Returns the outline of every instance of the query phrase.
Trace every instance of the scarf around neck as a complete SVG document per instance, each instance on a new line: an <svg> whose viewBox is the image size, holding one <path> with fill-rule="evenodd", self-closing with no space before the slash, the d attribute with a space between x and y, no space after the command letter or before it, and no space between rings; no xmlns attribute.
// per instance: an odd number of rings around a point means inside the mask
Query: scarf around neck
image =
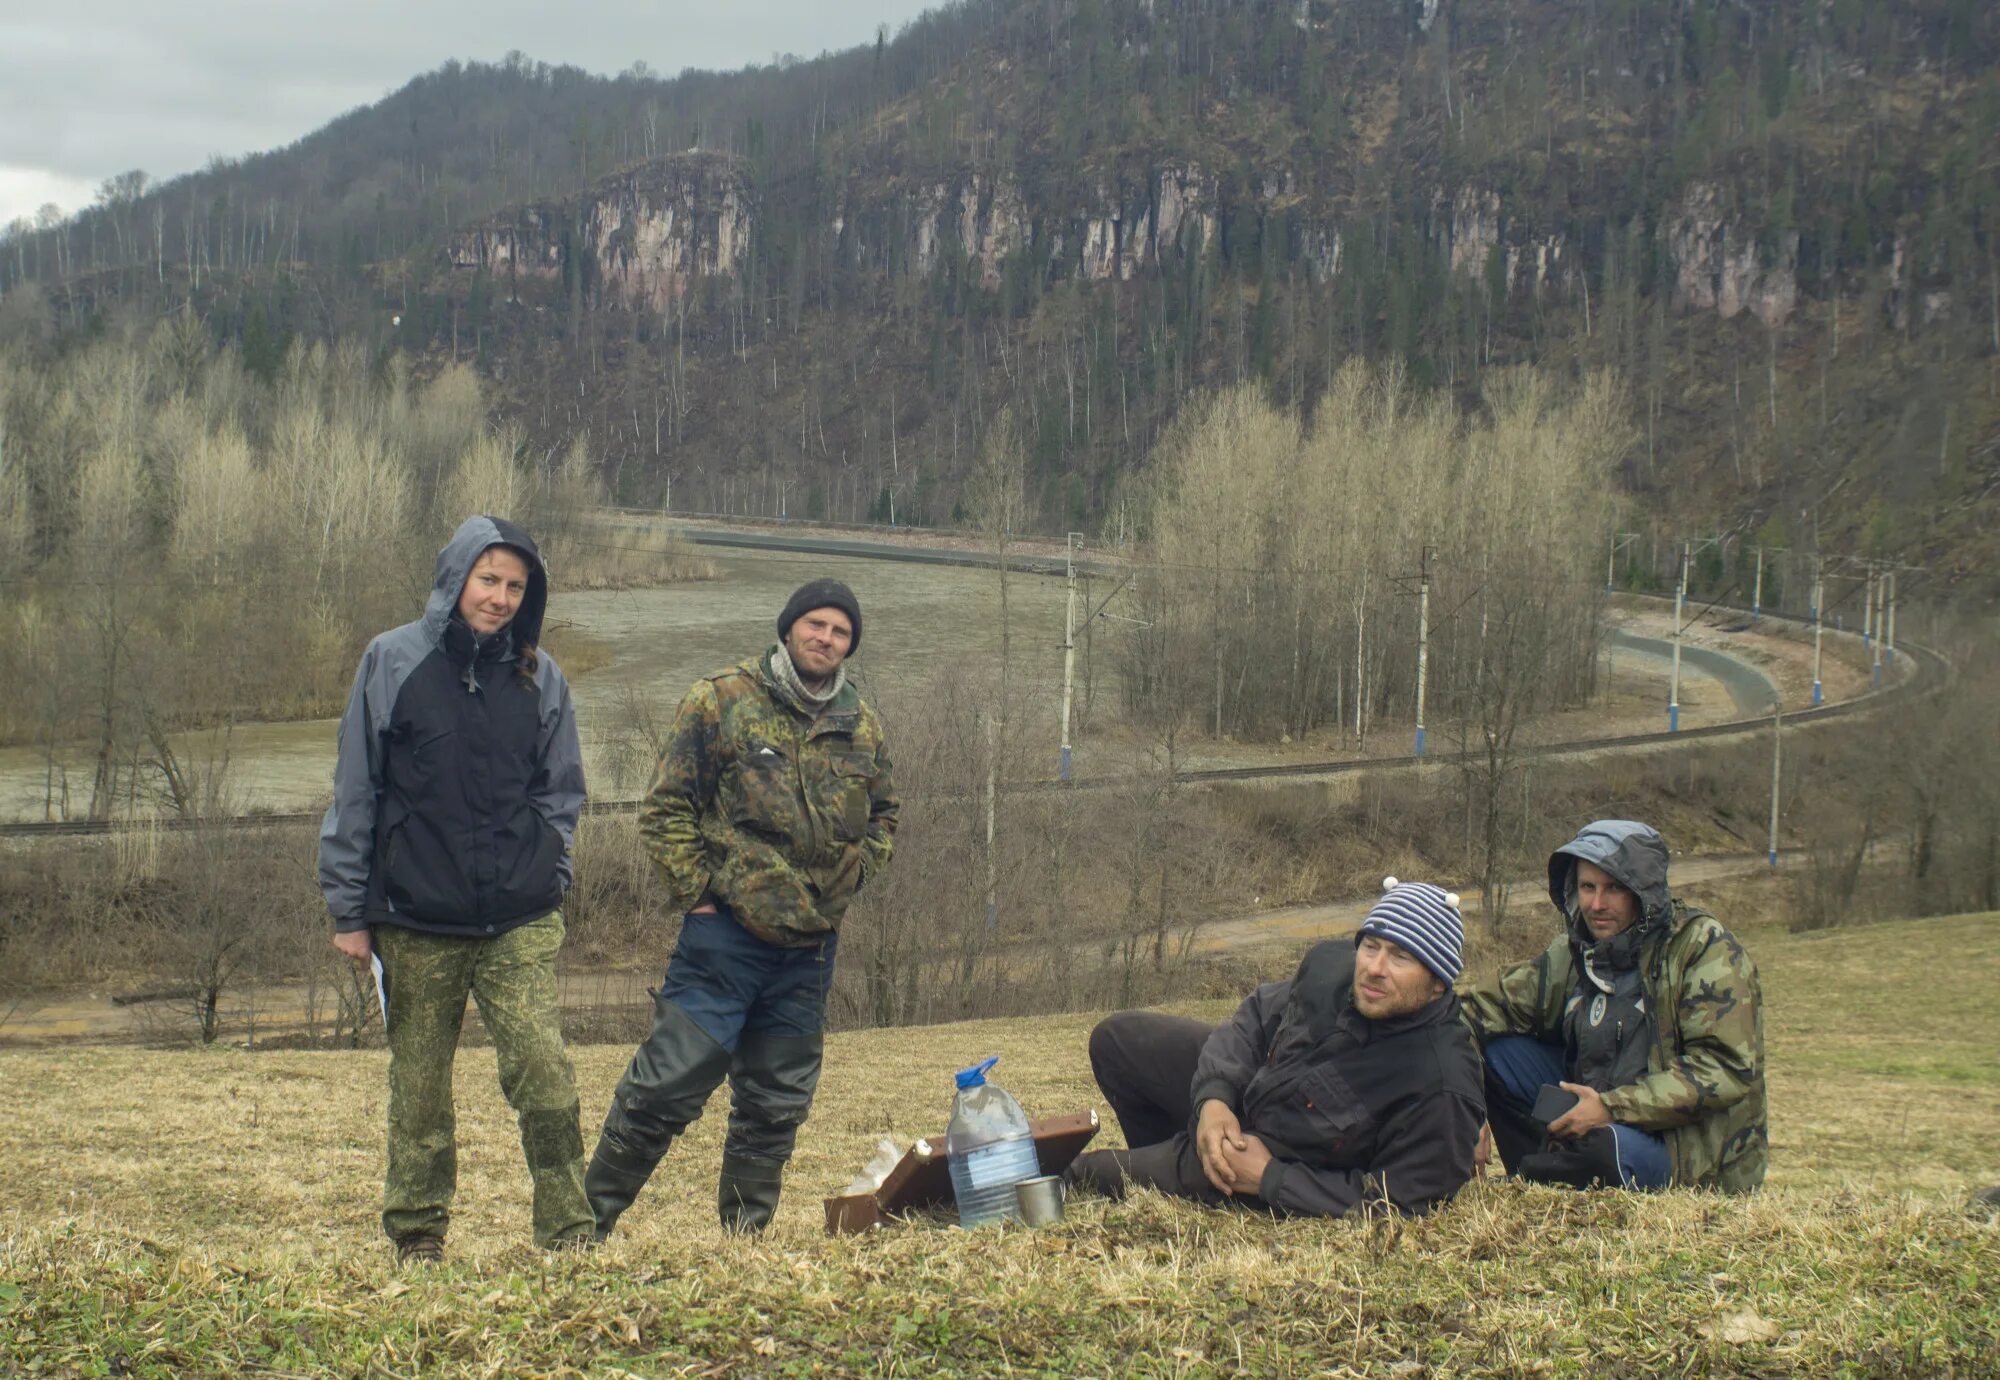
<svg viewBox="0 0 2000 1380"><path fill-rule="evenodd" d="M771 672L779 687L804 711L815 716L836 698L845 684L845 665L839 666L823 692L815 693L805 686L782 641L773 647L768 661Z"/></svg>

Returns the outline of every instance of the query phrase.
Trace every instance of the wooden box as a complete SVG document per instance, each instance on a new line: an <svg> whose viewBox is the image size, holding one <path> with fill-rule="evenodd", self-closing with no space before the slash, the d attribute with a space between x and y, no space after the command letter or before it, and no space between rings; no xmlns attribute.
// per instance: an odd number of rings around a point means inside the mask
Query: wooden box
<svg viewBox="0 0 2000 1380"><path fill-rule="evenodd" d="M830 1233L856 1233L900 1221L904 1214L947 1207L955 1200L942 1136L916 1141L874 1192L825 1198L826 1230ZM1065 1116L1033 1120L1030 1124L1040 1169L1043 1174L1061 1174L1096 1134L1100 1124L1095 1110Z"/></svg>

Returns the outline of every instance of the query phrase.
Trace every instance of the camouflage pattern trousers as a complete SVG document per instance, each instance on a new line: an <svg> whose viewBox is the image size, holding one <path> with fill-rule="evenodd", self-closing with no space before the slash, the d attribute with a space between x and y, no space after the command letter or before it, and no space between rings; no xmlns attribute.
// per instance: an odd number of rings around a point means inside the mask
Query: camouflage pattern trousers
<svg viewBox="0 0 2000 1380"><path fill-rule="evenodd" d="M446 1233L456 1182L455 1118L452 1095L453 1066L468 994L473 997L495 1046L502 1092L516 1114L533 1188L533 1236L538 1247L591 1233L595 1224L583 1190L583 1154L574 1072L562 1042L555 962L566 930L559 910L490 938L460 938L377 925L372 935L384 967L389 1049L388 1163L381 1221L391 1240Z"/></svg>

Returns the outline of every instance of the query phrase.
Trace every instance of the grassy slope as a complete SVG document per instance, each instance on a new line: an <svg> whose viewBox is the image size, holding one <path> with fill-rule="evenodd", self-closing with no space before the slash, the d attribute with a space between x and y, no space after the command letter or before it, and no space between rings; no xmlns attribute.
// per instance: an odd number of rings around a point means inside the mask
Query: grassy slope
<svg viewBox="0 0 2000 1380"><path fill-rule="evenodd" d="M2000 1362L2000 1227L1960 1210L1968 1189L2000 1180L2000 916L1901 923L1808 937L1755 936L1768 987L1774 1130L1772 1183L1762 1198L1579 1196L1494 1183L1477 1185L1439 1217L1411 1224L1276 1222L1145 1198L1118 1207L1084 1201L1049 1232L908 1230L834 1241L818 1235L818 1206L887 1130L904 1137L940 1128L953 1067L998 1050L1007 1084L1038 1113L1091 1105L1083 1016L838 1036L779 1225L762 1243L724 1240L709 1207L723 1108L696 1126L611 1246L592 1258L546 1258L525 1247L525 1176L485 1050L461 1061L461 1191L451 1266L398 1277L373 1227L383 1109L383 1055L85 1052L0 1057L0 1371L69 1373L720 1373L1457 1373L1993 1374ZM601 1107L628 1051L594 1046L576 1051L588 1125Z"/></svg>

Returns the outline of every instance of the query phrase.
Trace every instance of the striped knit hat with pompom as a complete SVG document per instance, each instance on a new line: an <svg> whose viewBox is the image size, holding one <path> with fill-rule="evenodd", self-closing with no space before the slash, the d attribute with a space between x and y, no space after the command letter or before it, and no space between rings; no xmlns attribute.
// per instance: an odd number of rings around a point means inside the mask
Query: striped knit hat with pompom
<svg viewBox="0 0 2000 1380"><path fill-rule="evenodd" d="M1459 910L1460 896L1428 883L1400 882L1393 875L1384 879L1384 892L1357 932L1356 941L1373 934L1405 949L1448 986L1452 985L1462 969L1463 925Z"/></svg>

